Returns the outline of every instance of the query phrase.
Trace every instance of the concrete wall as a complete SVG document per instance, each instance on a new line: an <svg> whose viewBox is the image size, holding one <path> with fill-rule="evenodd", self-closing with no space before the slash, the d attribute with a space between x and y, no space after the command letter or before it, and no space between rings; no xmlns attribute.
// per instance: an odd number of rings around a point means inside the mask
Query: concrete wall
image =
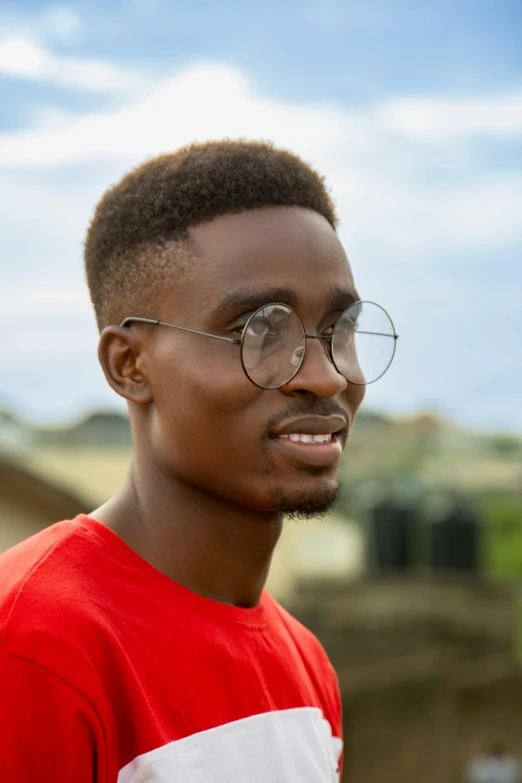
<svg viewBox="0 0 522 783"><path fill-rule="evenodd" d="M0 499L0 552L4 551L14 545L34 534L38 532L51 522L42 511L41 507L35 508L31 508L27 503L22 506L18 498L5 497L5 492Z"/></svg>
<svg viewBox="0 0 522 783"><path fill-rule="evenodd" d="M344 705L345 761L343 783L461 783L464 767L471 757L499 743L522 757L522 668L515 655L517 595L513 586L491 583L479 578L450 576L434 578L404 577L331 583L318 582L305 584L288 608L321 639L338 673Z"/></svg>
<svg viewBox="0 0 522 783"><path fill-rule="evenodd" d="M380 674L373 685L367 681L357 687L353 670L348 677L341 676L344 709L345 761L343 783L461 783L463 771L470 758L496 744L501 744L522 758L522 671L515 661L505 658L489 658L467 664L465 668L441 668L439 663L426 664L424 670L405 665L402 673L388 671L389 682Z"/></svg>

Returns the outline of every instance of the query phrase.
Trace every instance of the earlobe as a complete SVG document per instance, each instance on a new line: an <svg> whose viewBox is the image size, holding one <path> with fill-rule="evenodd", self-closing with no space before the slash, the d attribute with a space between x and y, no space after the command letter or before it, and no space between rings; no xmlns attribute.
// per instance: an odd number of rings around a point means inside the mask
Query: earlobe
<svg viewBox="0 0 522 783"><path fill-rule="evenodd" d="M144 358L144 344L139 334L125 327L115 326L108 326L101 332L98 349L98 358L108 383L115 392L129 401L139 405L146 405L152 402L152 396L145 376L143 372Z"/></svg>

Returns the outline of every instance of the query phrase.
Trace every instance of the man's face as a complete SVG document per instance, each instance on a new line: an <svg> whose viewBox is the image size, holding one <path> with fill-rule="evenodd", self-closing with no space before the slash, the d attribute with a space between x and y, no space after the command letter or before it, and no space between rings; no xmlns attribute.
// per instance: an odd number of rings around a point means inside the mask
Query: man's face
<svg viewBox="0 0 522 783"><path fill-rule="evenodd" d="M284 387L266 391L253 385L242 369L239 346L228 342L158 326L154 339L148 343L147 376L152 395L150 441L151 455L164 473L181 482L245 508L307 516L327 510L336 499L339 457L364 394L364 387L351 385L334 369L320 340L307 340L307 355L297 375ZM248 316L263 304L280 300L294 307L310 336L324 333L357 295L348 261L335 232L323 217L304 208L277 207L224 216L192 229L191 238L197 249L194 271L163 293L158 312L142 314L177 325L226 337L240 338ZM325 444L295 442L288 433L316 434L333 430L337 433Z"/></svg>

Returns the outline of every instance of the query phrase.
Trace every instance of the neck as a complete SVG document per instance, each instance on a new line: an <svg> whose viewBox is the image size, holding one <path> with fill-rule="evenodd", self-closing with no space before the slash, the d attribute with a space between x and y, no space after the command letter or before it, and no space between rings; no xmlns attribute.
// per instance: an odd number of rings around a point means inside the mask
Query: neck
<svg viewBox="0 0 522 783"><path fill-rule="evenodd" d="M194 488L179 483L163 474L152 463L140 464L135 456L126 484L119 493L91 514L93 518L107 525L138 554L165 575L194 592L219 602L237 606L252 607L257 604L266 580L273 552L282 528L282 516L276 513L260 512L238 507L219 498L209 496Z"/></svg>

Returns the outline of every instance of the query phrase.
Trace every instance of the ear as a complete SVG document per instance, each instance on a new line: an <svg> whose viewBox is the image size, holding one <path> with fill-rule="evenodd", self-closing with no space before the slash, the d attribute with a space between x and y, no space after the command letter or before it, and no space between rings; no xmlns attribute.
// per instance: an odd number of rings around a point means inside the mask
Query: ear
<svg viewBox="0 0 522 783"><path fill-rule="evenodd" d="M144 372L147 354L146 348L147 342L145 329L136 330L127 327L113 326L108 326L101 332L98 349L98 357L107 381L113 390L129 401L141 406L152 403L152 396Z"/></svg>

